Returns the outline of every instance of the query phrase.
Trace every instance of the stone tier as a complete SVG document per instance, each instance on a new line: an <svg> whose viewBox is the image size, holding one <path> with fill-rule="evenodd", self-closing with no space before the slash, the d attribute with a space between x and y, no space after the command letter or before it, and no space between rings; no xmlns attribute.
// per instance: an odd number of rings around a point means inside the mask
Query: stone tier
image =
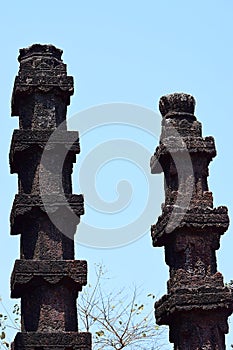
<svg viewBox="0 0 233 350"><path fill-rule="evenodd" d="M219 310L223 309L228 311L229 315L231 314L233 305L233 299L231 291L228 287L209 287L203 286L198 288L185 288L185 287L178 289L173 293L168 294L163 296L160 300L155 303L155 310L156 320L159 325L165 324L169 325L171 321L177 314L186 312L194 310L208 311Z"/></svg>
<svg viewBox="0 0 233 350"><path fill-rule="evenodd" d="M227 229L229 225L229 220L227 207L222 206L217 208L198 208L187 209L171 205L165 207L161 216L160 215L156 224L151 226L151 233L153 242L153 246L162 246L166 245L170 238L173 233L186 232L190 234L198 232L203 232L203 236L204 234L209 232L220 235L224 233Z"/></svg>
<svg viewBox="0 0 233 350"><path fill-rule="evenodd" d="M229 330L227 319L229 315L229 311L224 309L211 311L207 310L202 310L198 309L191 313L187 312L179 313L174 319L170 326L170 330L169 335L170 342L174 343L174 349L185 350L195 350L199 349L212 350L226 350L225 343L225 334L227 334Z"/></svg>
<svg viewBox="0 0 233 350"><path fill-rule="evenodd" d="M91 350L91 334L89 333L68 332L50 333L28 332L23 333L17 333L12 346L12 350L68 350L66 349L73 350Z"/></svg>
<svg viewBox="0 0 233 350"><path fill-rule="evenodd" d="M11 226L11 234L14 235L19 234L23 234L23 230L24 224L30 219L34 220L39 217L40 213L54 215L60 211L61 218L63 217L65 221L69 220L68 217L72 219L74 225L79 223L79 217L84 214L84 200L82 195L69 194L63 195L55 194L51 194L43 195L43 200L41 196L35 195L31 195L21 194L15 196L10 218Z"/></svg>
<svg viewBox="0 0 233 350"><path fill-rule="evenodd" d="M36 288L36 287L46 283L54 285L55 284L66 284L79 291L81 291L83 286L85 286L87 282L87 262L83 260L65 260L61 261L55 260L56 261L38 260L16 260L15 263L11 278L11 298L21 298L22 296L28 288Z"/></svg>
<svg viewBox="0 0 233 350"><path fill-rule="evenodd" d="M212 192L208 191L204 191L200 193L195 193L191 194L191 200L190 197L190 190L188 193L182 192L179 188L179 191L169 191L169 196L166 196L165 201L166 202L162 204L162 209L164 212L164 208L168 207L169 208L172 206L179 206L177 202L181 201L184 203L188 203L189 209L194 209L198 207L199 209L203 208L204 210L208 207L213 209L213 196Z"/></svg>
<svg viewBox="0 0 233 350"><path fill-rule="evenodd" d="M195 274L193 270L194 269L181 269L183 268L178 269L173 273L171 278L168 280L167 284L168 294L173 293L181 289L185 286L187 288L193 288L193 287L197 288L205 286L212 287L218 287L222 288L224 286L222 274L220 272L216 272L212 275L208 270L208 266L205 271L202 265L201 269L202 268L200 272ZM191 266L192 268L192 263Z"/></svg>
<svg viewBox="0 0 233 350"><path fill-rule="evenodd" d="M163 139L162 143L157 147L155 152L151 159L150 163L151 171L154 174L160 173L164 170L161 169L166 165L167 161L176 156L182 156L182 153L186 154L191 157L196 154L199 156L203 155L207 157L210 162L216 155L215 145L213 137L204 137L206 138L198 137L172 137L174 136Z"/></svg>
<svg viewBox="0 0 233 350"><path fill-rule="evenodd" d="M45 69L43 69L32 71L28 74L25 74L22 70L20 75L16 77L14 84L14 91L13 110L13 114L18 115L17 108L17 99L26 95L29 95L36 91L43 92L47 93L56 88L60 90L67 95L66 97L73 95L73 84L74 84L72 76L66 76L62 73L60 73L60 67L56 67L48 73L51 73L44 76L43 71L44 73Z"/></svg>
<svg viewBox="0 0 233 350"><path fill-rule="evenodd" d="M167 119L163 118L162 121L162 127L160 139L161 142L165 139L169 137L174 137L178 136L185 137L202 137L202 124L195 119L190 118L190 114L189 116L182 114L181 116L180 113L177 117L175 114L172 118Z"/></svg>
<svg viewBox="0 0 233 350"><path fill-rule="evenodd" d="M14 130L11 143L10 152L9 159L10 157L10 165L11 173L18 173L19 169L19 163L23 163L26 161L25 156L25 152L34 154L37 151L39 156L44 151L52 152L57 150L62 155L69 152L73 154L73 162L75 162L75 155L80 153L79 136L78 132L74 131L69 131L57 130L54 132L50 130Z"/></svg>
<svg viewBox="0 0 233 350"><path fill-rule="evenodd" d="M37 93L49 94L51 92L59 94L67 106L70 102L70 96L74 93L73 82L73 76L67 76L66 70L66 66L61 59L62 51L57 49L51 45L44 45L36 44L26 49L20 50L19 63L20 61L20 68L18 76L16 77L13 91L12 104L12 115L20 115L21 104L21 100L28 96Z"/></svg>

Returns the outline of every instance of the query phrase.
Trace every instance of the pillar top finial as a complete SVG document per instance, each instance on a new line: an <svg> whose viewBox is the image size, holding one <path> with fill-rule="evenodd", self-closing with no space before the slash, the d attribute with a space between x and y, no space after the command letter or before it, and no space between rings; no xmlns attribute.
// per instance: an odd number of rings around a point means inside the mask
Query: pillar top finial
<svg viewBox="0 0 233 350"><path fill-rule="evenodd" d="M19 116L20 129L42 129L47 128L54 129L64 122L66 118L67 107L70 103L70 96L73 95L74 88L73 77L67 75L67 69L66 65L61 58L63 51L53 45L45 44L44 45L36 43L27 48L23 48L19 50L20 54L17 60L20 62L18 75L16 76L12 96L12 116Z"/></svg>
<svg viewBox="0 0 233 350"><path fill-rule="evenodd" d="M51 57L61 60L61 57L63 52L62 50L57 48L53 45L49 44L43 44L45 45L39 44L34 44L26 48L23 48L19 50L20 54L18 57L18 61L20 62L24 60L29 58L38 56Z"/></svg>
<svg viewBox="0 0 233 350"><path fill-rule="evenodd" d="M181 113L194 114L195 106L195 100L193 96L189 94L183 93L173 93L161 97L159 103L159 109L163 117L164 117L169 113Z"/></svg>

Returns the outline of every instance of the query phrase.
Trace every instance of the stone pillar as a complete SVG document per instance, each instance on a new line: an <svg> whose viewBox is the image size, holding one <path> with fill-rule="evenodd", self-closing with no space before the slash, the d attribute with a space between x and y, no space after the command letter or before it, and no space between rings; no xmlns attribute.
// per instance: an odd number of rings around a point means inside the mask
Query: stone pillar
<svg viewBox="0 0 233 350"><path fill-rule="evenodd" d="M52 349L70 350L77 349L84 350L91 349L91 334L78 332L76 300L79 292L86 283L87 275L87 261L74 260L74 236L80 215L84 214L83 201L83 195L72 195L72 185L71 181L72 167L80 150L78 132L67 131L66 124L66 111L73 93L73 78L66 73L66 66L61 59L62 51L51 45L43 45L35 44L28 48L20 50L19 60L20 64L19 73L15 80L12 98L12 116L19 116L19 130L14 130L10 152L10 163L11 173L18 173L18 193L15 197L11 214L11 235L20 234L20 260L16 260L11 279L11 298L21 298L21 332L17 333L13 345L13 349L43 350ZM59 218L62 225L58 228L52 218ZM48 144L51 134L54 135Z"/></svg>
<svg viewBox="0 0 233 350"><path fill-rule="evenodd" d="M161 97L159 106L162 117L162 131L159 145L151 159L151 171L155 174L164 171L165 181L165 202L162 207L162 214L155 225L151 229L153 246L158 247L165 246L165 259L170 271L170 278L168 282L168 292L155 305L156 320L159 325L169 325L170 331L170 342L174 343L174 350L187 350L210 349L221 350L225 349L225 335L228 331L227 317L232 313L232 295L230 290L224 286L222 274L217 272L216 251L219 247L220 236L228 229L229 221L226 207L213 208L212 194L209 190L207 180L209 163L216 154L214 139L210 137L203 138L201 124L194 115L195 101L191 95L176 93Z"/></svg>

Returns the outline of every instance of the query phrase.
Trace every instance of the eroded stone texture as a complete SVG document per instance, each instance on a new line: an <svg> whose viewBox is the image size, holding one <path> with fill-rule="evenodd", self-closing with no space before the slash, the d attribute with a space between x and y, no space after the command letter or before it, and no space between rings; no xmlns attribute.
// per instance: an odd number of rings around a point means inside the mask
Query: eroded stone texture
<svg viewBox="0 0 233 350"><path fill-rule="evenodd" d="M85 350L91 348L91 338L89 333L76 333L78 332L56 333L25 332L23 333L18 333L15 338L12 349L13 350L17 349L22 350L35 350L35 349L39 350L43 349L44 350L68 350L72 349L79 350Z"/></svg>
<svg viewBox="0 0 233 350"><path fill-rule="evenodd" d="M160 143L151 159L151 171L155 174L164 171L165 181L165 202L162 207L162 214L158 219L157 223L151 227L151 232L154 246L165 246L165 260L170 269L170 278L168 282L168 293L155 304L156 323L170 325L170 339L176 350L189 350L210 349L221 350L225 349L225 335L228 331L227 319L233 309L233 300L231 290L224 286L222 274L217 271L216 251L219 247L220 236L228 229L229 221L226 207L214 208L212 194L209 190L207 180L209 163L216 154L214 140L211 136L203 138L201 124L194 115L195 101L193 97L187 94L177 93L161 97L159 105L162 116L162 129Z"/></svg>
<svg viewBox="0 0 233 350"><path fill-rule="evenodd" d="M70 103L70 97L73 93L73 77L67 75L66 70L66 66L61 59L62 51L51 45L44 45L36 44L26 49L21 49L19 57L20 66L19 73L15 80L12 101L12 116L19 116L19 121L20 129L54 129L66 119L66 113L67 107ZM66 123L64 123L64 129L66 129Z"/></svg>
<svg viewBox="0 0 233 350"><path fill-rule="evenodd" d="M84 212L83 196L72 194L72 188L71 177L76 155L80 152L78 132L66 131L66 109L70 102L70 97L73 93L73 77L67 76L66 67L61 58L62 51L51 45L41 45L37 44L25 49L21 49L19 58L20 66L18 75L15 80L12 98L12 116L19 116L19 130L15 130L13 134L10 152L10 163L11 173L18 173L18 193L15 197L11 213L11 235L20 234L20 260L16 260L11 279L11 297L16 298L21 298L21 333L17 334L12 346L14 350L23 349L37 350L56 349L72 350L77 349L83 350L91 349L91 337L89 333L78 333L76 298L87 281L87 265L85 261L74 260L74 235L81 216Z"/></svg>

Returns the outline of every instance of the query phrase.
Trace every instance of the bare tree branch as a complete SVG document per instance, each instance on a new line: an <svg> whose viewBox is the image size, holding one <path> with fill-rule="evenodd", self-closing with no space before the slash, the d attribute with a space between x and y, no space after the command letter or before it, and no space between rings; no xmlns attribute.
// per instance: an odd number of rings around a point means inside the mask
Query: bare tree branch
<svg viewBox="0 0 233 350"><path fill-rule="evenodd" d="M120 350L124 348L131 349L151 349L155 350L164 348L163 339L164 328L156 326L152 311L146 313L146 304L138 303L139 295L136 286L130 296L125 289L111 292L104 290L102 283L106 273L102 265L98 265L96 272L96 282L93 287L89 286L79 297L79 317L84 331L91 331L93 335L93 350ZM153 298L153 294L149 294Z"/></svg>

